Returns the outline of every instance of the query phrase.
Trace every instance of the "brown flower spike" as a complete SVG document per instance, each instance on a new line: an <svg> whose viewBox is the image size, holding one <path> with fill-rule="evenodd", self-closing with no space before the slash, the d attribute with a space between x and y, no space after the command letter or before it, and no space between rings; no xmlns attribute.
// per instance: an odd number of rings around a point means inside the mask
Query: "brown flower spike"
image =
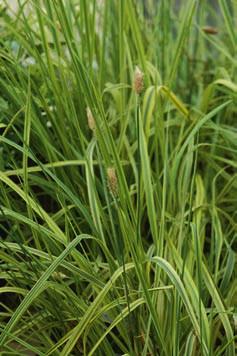
<svg viewBox="0 0 237 356"><path fill-rule="evenodd" d="M90 129L90 130L95 131L96 126L95 121L95 120L91 111L89 107L87 107L86 110L87 114L88 126Z"/></svg>
<svg viewBox="0 0 237 356"><path fill-rule="evenodd" d="M107 176L108 186L110 193L116 197L118 194L118 184L116 172L114 167L111 167L107 168Z"/></svg>
<svg viewBox="0 0 237 356"><path fill-rule="evenodd" d="M133 88L136 93L137 94L139 95L142 91L144 87L144 74L137 65L135 68L134 77Z"/></svg>

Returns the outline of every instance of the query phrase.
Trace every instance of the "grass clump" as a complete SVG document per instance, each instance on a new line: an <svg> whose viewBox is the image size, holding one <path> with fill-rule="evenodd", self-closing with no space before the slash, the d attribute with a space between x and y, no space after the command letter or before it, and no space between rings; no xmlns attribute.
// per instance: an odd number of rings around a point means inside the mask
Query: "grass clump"
<svg viewBox="0 0 237 356"><path fill-rule="evenodd" d="M237 37L235 32L237 9L236 1L216 1L215 6L208 1L181 1L178 8L175 1L89 0L18 1L18 8L14 10L3 0L0 11L0 131L1 166L0 171L0 229L1 233L0 250L0 344L1 354L38 355L219 355L234 356L236 351L236 257L237 165L236 95Z"/></svg>

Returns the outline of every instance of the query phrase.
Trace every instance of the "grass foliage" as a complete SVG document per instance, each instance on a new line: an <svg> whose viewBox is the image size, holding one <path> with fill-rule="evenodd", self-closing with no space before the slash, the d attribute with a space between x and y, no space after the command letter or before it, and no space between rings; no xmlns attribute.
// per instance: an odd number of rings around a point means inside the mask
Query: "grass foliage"
<svg viewBox="0 0 237 356"><path fill-rule="evenodd" d="M149 1L117 0L18 0L18 10L9 9L10 1L4 0L0 9L0 151L0 233L0 345L1 355L97 355L161 355L208 356L235 355L236 306L237 290L236 278L237 194L237 128L236 124L237 72L237 1L216 0L216 8L207 0L183 0L179 6L172 0ZM137 65L143 90L137 93L134 73Z"/></svg>

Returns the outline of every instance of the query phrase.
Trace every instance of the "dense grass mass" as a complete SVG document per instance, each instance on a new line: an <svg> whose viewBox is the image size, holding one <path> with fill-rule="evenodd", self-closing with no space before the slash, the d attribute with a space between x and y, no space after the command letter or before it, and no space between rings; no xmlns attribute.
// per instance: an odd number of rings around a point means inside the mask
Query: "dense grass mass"
<svg viewBox="0 0 237 356"><path fill-rule="evenodd" d="M10 9L11 0L4 0L0 9L0 188L0 355L123 355L184 356L235 355L237 316L236 308L237 288L236 280L237 192L237 75L237 1L215 0L215 8L209 0L181 0L179 6L173 0L25 0L19 0L17 9Z"/></svg>

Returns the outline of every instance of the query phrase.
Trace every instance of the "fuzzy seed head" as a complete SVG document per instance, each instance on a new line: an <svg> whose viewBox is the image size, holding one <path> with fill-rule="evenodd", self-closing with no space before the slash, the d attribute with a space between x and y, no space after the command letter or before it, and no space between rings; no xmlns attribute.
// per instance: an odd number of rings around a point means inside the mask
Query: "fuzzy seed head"
<svg viewBox="0 0 237 356"><path fill-rule="evenodd" d="M90 130L95 131L96 126L95 121L95 120L91 111L89 107L87 107L86 110L87 114L88 126L90 129Z"/></svg>
<svg viewBox="0 0 237 356"><path fill-rule="evenodd" d="M133 87L135 92L139 95L142 91L144 87L144 74L137 65L135 68L134 77Z"/></svg>
<svg viewBox="0 0 237 356"><path fill-rule="evenodd" d="M116 171L114 167L110 167L108 168L107 169L107 176L108 186L110 193L116 197L118 194L118 183L117 178Z"/></svg>

